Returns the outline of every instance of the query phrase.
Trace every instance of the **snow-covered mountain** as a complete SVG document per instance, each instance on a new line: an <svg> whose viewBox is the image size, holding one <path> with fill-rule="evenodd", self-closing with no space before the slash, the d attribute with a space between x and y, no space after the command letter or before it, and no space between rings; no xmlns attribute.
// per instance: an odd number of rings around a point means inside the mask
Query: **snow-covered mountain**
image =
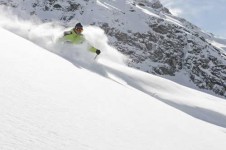
<svg viewBox="0 0 226 150"><path fill-rule="evenodd" d="M208 90L212 91L217 94L222 96L226 96L226 54L225 50L226 44L226 40L216 38L211 34L203 32L201 29L181 18L176 17L171 14L167 8L163 7L159 0L77 0L75 1L69 0L0 0L1 6L11 6L20 17L25 19L38 18L45 22L57 22L67 26L73 26L77 22L81 22L85 25L94 25L104 29L109 39L109 43L115 47L121 52L131 58L127 63L128 65L146 72L160 75L164 77L193 88L198 87L203 91Z"/></svg>
<svg viewBox="0 0 226 150"><path fill-rule="evenodd" d="M226 101L222 99L185 87L166 79L162 78L134 69L128 67L120 61L115 61L111 56L119 58L111 49L107 49L96 61L93 61L93 54L84 51L83 46L73 51L74 47L69 47L63 46L63 51L61 45L57 44L50 40L44 45L40 34L43 36L47 31L52 32L53 29L49 29L50 24L42 24L39 26L33 26L31 31L27 34L27 30L21 31L20 27L30 26L32 25L22 21L20 25L15 20L11 32L5 30L0 27L0 132L0 150L70 150L74 149L85 150L148 150L152 149L165 150L173 149L176 150L224 150L226 146ZM16 35L12 32L20 33L25 38L29 37L34 42L40 44L38 45ZM93 28L92 32L99 32L99 29ZM48 50L40 47L40 46L48 48ZM112 55L105 55L109 52ZM77 57L83 55L85 57ZM53 30L56 32L57 28Z"/></svg>

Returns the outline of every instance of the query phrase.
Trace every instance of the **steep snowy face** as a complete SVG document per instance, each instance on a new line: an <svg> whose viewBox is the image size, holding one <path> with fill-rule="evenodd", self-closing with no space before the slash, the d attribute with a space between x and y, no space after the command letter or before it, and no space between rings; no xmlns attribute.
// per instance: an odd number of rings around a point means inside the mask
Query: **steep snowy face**
<svg viewBox="0 0 226 150"><path fill-rule="evenodd" d="M74 65L68 61L58 56L51 53L29 41L3 29L0 27L0 123L0 150L152 150L225 150L226 144L226 101L222 99L191 89L184 87L173 82L147 73L105 60L105 57L101 57L96 65L92 62L92 68L95 68L95 72L84 68L80 61Z"/></svg>
<svg viewBox="0 0 226 150"><path fill-rule="evenodd" d="M36 17L45 22L48 21L56 21L61 23L66 26L73 26L77 22L81 22L85 25L93 25L98 26L103 29L108 36L110 44L116 47L121 52L130 57L132 59L128 63L129 66L154 74L161 75L167 77L171 76L172 80L182 83L177 79L182 75L185 80L193 82L198 88L210 90L222 96L226 96L226 59L225 42L221 47L218 40L211 35L203 32L202 30L183 19L173 16L167 8L163 7L159 0L79 0L75 1L69 0L10 0L0 0L0 4L13 7L16 13L23 18L27 19Z"/></svg>

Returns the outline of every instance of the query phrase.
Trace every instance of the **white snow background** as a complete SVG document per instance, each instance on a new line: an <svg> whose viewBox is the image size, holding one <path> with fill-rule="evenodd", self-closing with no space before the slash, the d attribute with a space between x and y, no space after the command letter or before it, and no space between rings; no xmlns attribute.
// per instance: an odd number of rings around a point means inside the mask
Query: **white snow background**
<svg viewBox="0 0 226 150"><path fill-rule="evenodd" d="M27 21L19 19L12 13L5 13L1 12L0 19L0 121L0 150L69 150L73 149L84 150L147 150L153 149L164 150L172 149L177 150L224 150L226 146L226 100L179 85L171 81L127 67L123 62L127 59L106 43L107 39L102 30L96 27L85 27L85 34L91 44L102 50L102 54L94 61L95 55L86 51L86 45L76 46L59 44L57 40L65 29L55 23L41 23L37 20ZM89 35L90 31L94 34Z"/></svg>

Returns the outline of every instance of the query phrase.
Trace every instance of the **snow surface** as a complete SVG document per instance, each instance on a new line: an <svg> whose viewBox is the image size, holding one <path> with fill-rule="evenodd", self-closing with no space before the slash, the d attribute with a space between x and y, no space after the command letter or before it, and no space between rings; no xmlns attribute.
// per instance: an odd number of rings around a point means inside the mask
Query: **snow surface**
<svg viewBox="0 0 226 150"><path fill-rule="evenodd" d="M85 35L90 43L100 46L102 53L97 59L93 61L94 55L86 51L86 45L75 46L56 44L56 38L64 28L50 24L37 24L19 21L15 19L14 26L7 23L7 19L5 18L1 21L0 36L0 125L0 150L7 150L69 150L73 149L90 150L148 150L152 149L165 150L173 149L178 150L224 150L226 146L226 101L222 99L185 87L168 80L130 68L122 63L127 59L107 44L107 39L101 29L94 27L85 27L103 40L99 41L87 33Z"/></svg>

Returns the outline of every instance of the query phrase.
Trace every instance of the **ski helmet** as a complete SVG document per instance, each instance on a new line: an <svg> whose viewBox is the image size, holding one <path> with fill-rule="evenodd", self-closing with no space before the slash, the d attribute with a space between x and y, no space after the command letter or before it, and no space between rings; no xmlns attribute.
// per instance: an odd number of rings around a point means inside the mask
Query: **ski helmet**
<svg viewBox="0 0 226 150"><path fill-rule="evenodd" d="M81 23L77 23L75 26L75 28L83 28L82 24Z"/></svg>

